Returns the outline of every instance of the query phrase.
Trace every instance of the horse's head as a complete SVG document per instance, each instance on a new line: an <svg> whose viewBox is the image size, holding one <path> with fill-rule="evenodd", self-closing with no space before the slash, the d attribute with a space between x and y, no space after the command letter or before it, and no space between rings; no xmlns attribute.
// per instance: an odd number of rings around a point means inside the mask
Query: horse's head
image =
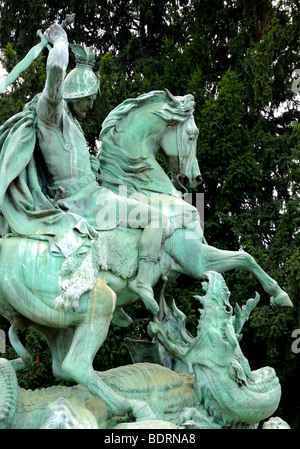
<svg viewBox="0 0 300 449"><path fill-rule="evenodd" d="M147 189L166 193L174 188L168 177L163 178L159 165L156 160L156 154L160 150L172 174L173 182L176 188L196 187L202 180L196 155L196 144L198 132L193 115L195 102L192 95L173 97L169 91L154 91L141 95L134 99L126 100L111 112L103 123L100 135L101 145L101 150L98 156L101 164L102 182L112 188L114 184L125 184L134 191L138 189Z"/></svg>
<svg viewBox="0 0 300 449"><path fill-rule="evenodd" d="M173 177L173 182L181 187L188 188L188 187L195 188L201 181L201 175L196 155L197 140L199 133L193 116L194 106L194 99L192 95L187 95L182 97L178 96L174 96L167 90L165 90L166 102L163 108L154 113L165 121L167 125L161 136L159 144L164 158L172 173Z"/></svg>

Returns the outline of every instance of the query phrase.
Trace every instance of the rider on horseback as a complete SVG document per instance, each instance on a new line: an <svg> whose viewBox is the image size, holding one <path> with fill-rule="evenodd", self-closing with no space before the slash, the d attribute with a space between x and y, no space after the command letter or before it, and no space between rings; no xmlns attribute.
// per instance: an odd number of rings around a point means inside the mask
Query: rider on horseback
<svg viewBox="0 0 300 449"><path fill-rule="evenodd" d="M141 203L134 199L117 195L97 183L93 167L99 163L96 158L92 158L92 164L85 138L80 125L76 118L84 119L87 111L91 109L99 91L99 80L92 70L94 63L94 55L91 48L86 48L76 45L71 46L76 58L76 67L64 78L68 64L68 46L67 35L60 25L54 24L44 34L53 47L49 54L47 62L47 77L45 87L37 103L37 134L42 158L46 166L46 182L50 196L63 211L83 217L97 231L112 229L117 226L143 229L139 242L139 261L137 278L129 284L131 290L138 294L144 302L146 307L156 314L158 310L158 305L155 301L152 288L153 274L153 269L159 258L159 252L164 238L172 234L170 220L164 213L152 208L145 203ZM112 205L108 214L101 214L104 204ZM135 208L139 210L139 219L134 212ZM129 219L135 214L136 220Z"/></svg>

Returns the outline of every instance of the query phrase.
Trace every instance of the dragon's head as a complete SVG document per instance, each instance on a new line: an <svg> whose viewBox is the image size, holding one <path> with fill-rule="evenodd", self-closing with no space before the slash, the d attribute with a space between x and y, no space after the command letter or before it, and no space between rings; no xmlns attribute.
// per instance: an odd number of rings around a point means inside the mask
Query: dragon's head
<svg viewBox="0 0 300 449"><path fill-rule="evenodd" d="M188 373L195 373L194 389L199 400L219 424L225 426L252 425L268 417L277 409L281 394L280 384L273 368L267 367L252 371L249 364L240 347L241 331L252 310L260 300L258 293L254 298L250 298L242 308L236 303L234 310L230 302L230 292L221 274L211 271L205 273L205 280L201 283L206 295L194 297L201 303L200 316L195 339L185 328L186 317L176 306L173 301L173 311L167 308L166 318L160 323L156 318L150 327L151 334L156 337L173 358L181 361L181 368L184 363Z"/></svg>

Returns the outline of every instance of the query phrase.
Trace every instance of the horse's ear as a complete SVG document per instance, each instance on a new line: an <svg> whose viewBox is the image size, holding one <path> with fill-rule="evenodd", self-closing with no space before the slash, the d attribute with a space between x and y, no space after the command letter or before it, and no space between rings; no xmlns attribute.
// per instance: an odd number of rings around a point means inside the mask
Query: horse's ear
<svg viewBox="0 0 300 449"><path fill-rule="evenodd" d="M164 90L166 95L166 101L169 105L177 107L180 103L180 101L174 96L170 93L168 89L165 88Z"/></svg>

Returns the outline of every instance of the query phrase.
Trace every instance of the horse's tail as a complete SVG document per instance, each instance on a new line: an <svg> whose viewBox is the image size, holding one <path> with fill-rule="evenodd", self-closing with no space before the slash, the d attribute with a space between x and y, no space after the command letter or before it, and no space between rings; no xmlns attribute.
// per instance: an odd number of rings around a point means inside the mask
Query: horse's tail
<svg viewBox="0 0 300 449"><path fill-rule="evenodd" d="M24 332L29 326L33 324L31 321L20 315L14 318L14 320L9 330L9 339L12 346L16 352L20 357L19 359L15 359L11 361L13 368L17 371L24 368L32 363L34 359L32 355L27 351L21 342L18 335L18 331Z"/></svg>

